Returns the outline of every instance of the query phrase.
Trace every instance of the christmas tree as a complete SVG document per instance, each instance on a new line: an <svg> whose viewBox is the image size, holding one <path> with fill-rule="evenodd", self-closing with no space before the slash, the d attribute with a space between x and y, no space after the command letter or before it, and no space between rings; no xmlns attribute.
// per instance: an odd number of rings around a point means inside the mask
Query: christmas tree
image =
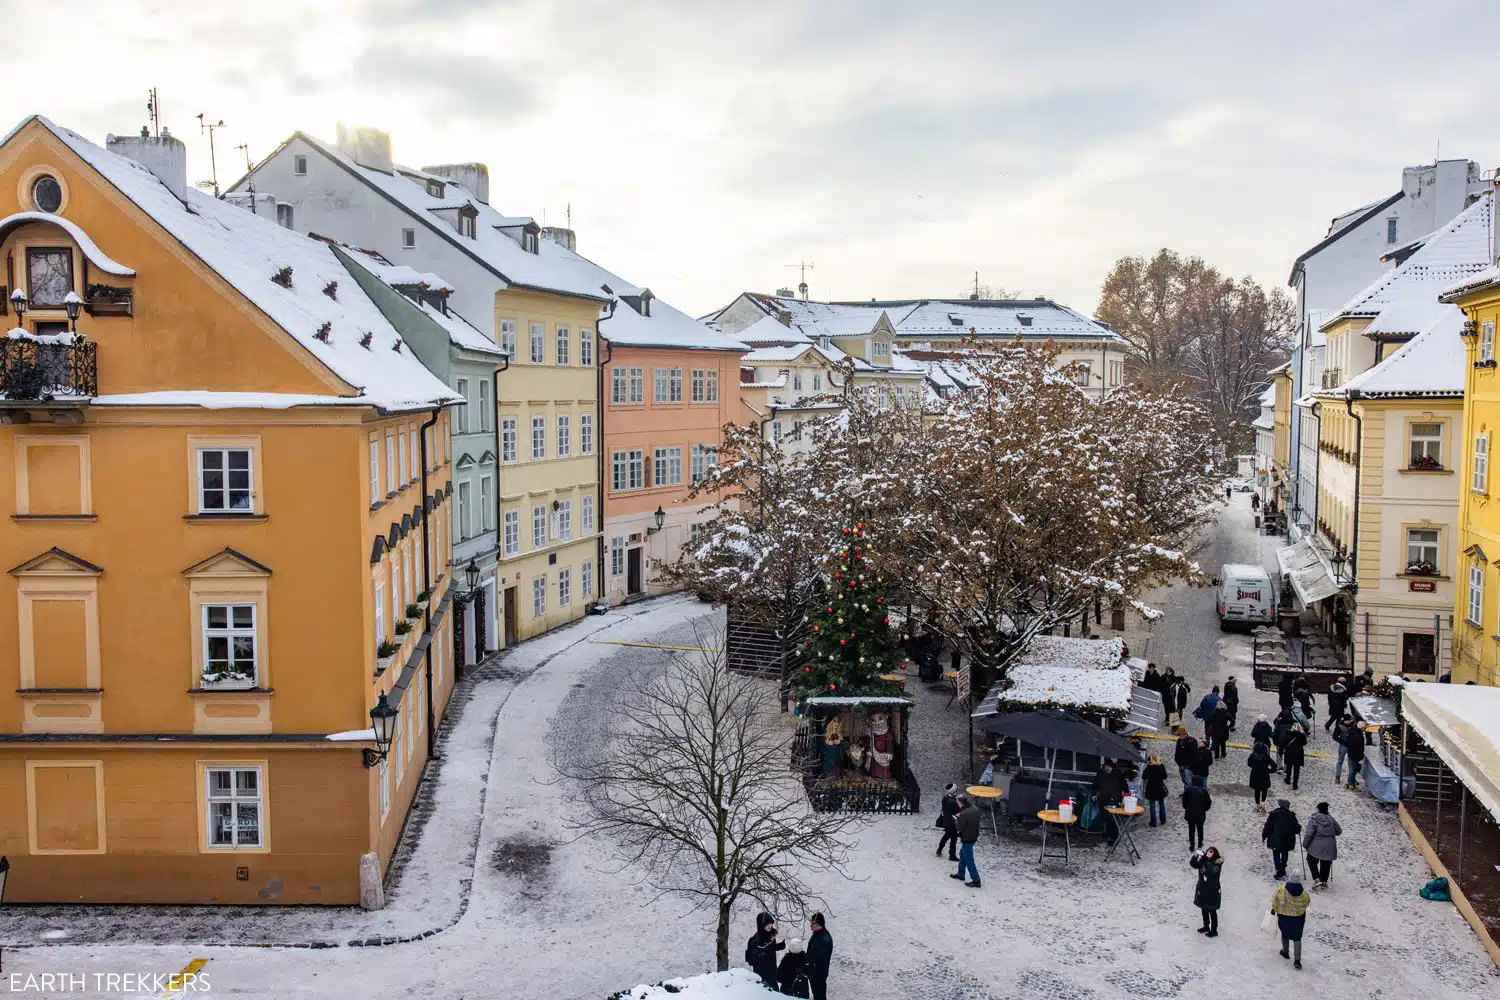
<svg viewBox="0 0 1500 1000"><path fill-rule="evenodd" d="M898 672L907 666L899 636L892 631L881 578L874 575L867 542L861 525L843 529L842 545L833 555L825 599L812 617L810 637L804 644L805 664L795 681L799 699L814 696L898 695L905 683L885 680L880 675Z"/></svg>

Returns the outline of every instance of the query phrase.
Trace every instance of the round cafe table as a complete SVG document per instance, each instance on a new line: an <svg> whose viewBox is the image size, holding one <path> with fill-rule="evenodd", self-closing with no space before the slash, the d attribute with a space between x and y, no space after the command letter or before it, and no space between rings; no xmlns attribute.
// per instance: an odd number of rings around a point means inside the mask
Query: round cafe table
<svg viewBox="0 0 1500 1000"><path fill-rule="evenodd" d="M1109 859L1120 849L1121 843L1125 845L1128 860L1134 865L1139 858L1140 854L1130 833L1131 826L1146 810L1138 804L1133 811L1128 811L1120 806L1106 806L1106 812L1117 817L1119 834L1114 844L1110 846L1105 856L1105 860Z"/></svg>
<svg viewBox="0 0 1500 1000"><path fill-rule="evenodd" d="M966 787L965 792L978 804L987 801L992 821L992 833L998 842L998 827L996 817L996 810L999 800L1003 795L1002 789L988 785L974 785Z"/></svg>
<svg viewBox="0 0 1500 1000"><path fill-rule="evenodd" d="M1065 865L1071 864L1070 847L1070 827L1079 820L1076 812L1064 820L1059 810L1042 810L1037 813L1037 817L1043 822L1043 838L1039 863L1044 863L1048 860L1062 860ZM1049 831L1053 826L1060 827L1064 839L1062 853L1048 852Z"/></svg>
<svg viewBox="0 0 1500 1000"><path fill-rule="evenodd" d="M898 673L886 673L878 675L879 679L895 683L903 683L908 679L907 675Z"/></svg>

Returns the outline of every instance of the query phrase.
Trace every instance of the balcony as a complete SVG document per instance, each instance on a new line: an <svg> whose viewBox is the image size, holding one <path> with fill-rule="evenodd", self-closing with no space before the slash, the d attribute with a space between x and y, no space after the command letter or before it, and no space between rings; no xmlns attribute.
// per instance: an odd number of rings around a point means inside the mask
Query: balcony
<svg viewBox="0 0 1500 1000"><path fill-rule="evenodd" d="M97 344L70 332L38 336L15 329L6 339L0 339L0 423L29 423L33 411L51 411L54 422L73 423L82 422L82 409L97 393Z"/></svg>

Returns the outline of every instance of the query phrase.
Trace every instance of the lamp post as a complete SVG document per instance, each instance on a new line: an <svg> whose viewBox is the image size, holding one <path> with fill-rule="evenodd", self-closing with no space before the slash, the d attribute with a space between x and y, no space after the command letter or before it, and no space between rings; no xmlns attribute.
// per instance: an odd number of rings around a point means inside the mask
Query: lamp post
<svg viewBox="0 0 1500 1000"><path fill-rule="evenodd" d="M16 314L17 320L17 327L20 327L24 314L27 310L29 303L26 292L22 289L16 288L10 295L9 299L12 307Z"/></svg>
<svg viewBox="0 0 1500 1000"><path fill-rule="evenodd" d="M1346 563L1346 557L1341 549L1335 551L1331 560L1334 573L1334 577L1335 583L1341 586L1343 585L1343 570Z"/></svg>
<svg viewBox="0 0 1500 1000"><path fill-rule="evenodd" d="M83 299L74 291L70 290L64 299L64 306L70 325L70 331L76 334L77 320L83 305Z"/></svg>
<svg viewBox="0 0 1500 1000"><path fill-rule="evenodd" d="M375 707L370 710L371 726L377 749L364 749L363 754L364 767L371 768L376 767L387 758L395 733L398 711L390 705L386 694L382 692L379 696Z"/></svg>
<svg viewBox="0 0 1500 1000"><path fill-rule="evenodd" d="M659 505L653 515L654 521L654 527L648 526L646 530L647 537L653 535L662 530L666 515L664 509Z"/></svg>
<svg viewBox="0 0 1500 1000"><path fill-rule="evenodd" d="M464 601L471 602L475 599L478 591L481 572L477 565L477 560L472 559L465 570L465 580L467 587L463 597Z"/></svg>

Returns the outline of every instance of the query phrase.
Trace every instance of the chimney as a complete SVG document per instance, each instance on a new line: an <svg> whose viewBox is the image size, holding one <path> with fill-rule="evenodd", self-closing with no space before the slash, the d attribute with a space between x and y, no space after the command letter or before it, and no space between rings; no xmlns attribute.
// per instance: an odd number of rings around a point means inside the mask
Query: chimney
<svg viewBox="0 0 1500 1000"><path fill-rule="evenodd" d="M459 184L466 188L475 199L489 205L489 177L487 165L477 162L468 163L446 164L421 167L423 172L439 176Z"/></svg>
<svg viewBox="0 0 1500 1000"><path fill-rule="evenodd" d="M544 227L541 231L541 237L557 244L572 252L576 252L576 233L573 229L564 227Z"/></svg>
<svg viewBox="0 0 1500 1000"><path fill-rule="evenodd" d="M339 122L336 132L336 147L338 151L363 166L389 174L394 173L390 137L387 132L373 127L351 126Z"/></svg>
<svg viewBox="0 0 1500 1000"><path fill-rule="evenodd" d="M184 142L166 134L158 136L137 135L129 136L106 136L106 146L108 151L132 160L143 166L155 176L181 201L186 202L188 186L186 176L186 148Z"/></svg>

